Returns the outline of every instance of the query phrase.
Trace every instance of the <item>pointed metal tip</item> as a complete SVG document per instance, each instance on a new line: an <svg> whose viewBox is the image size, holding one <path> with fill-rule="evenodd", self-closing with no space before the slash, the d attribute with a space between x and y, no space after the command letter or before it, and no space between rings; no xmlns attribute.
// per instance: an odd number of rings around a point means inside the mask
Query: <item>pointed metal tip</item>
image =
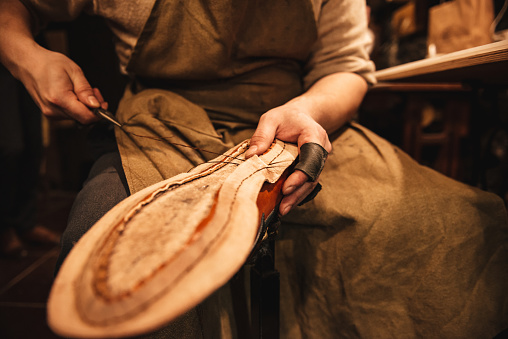
<svg viewBox="0 0 508 339"><path fill-rule="evenodd" d="M107 120L117 126L121 128L122 128L122 124L120 124L120 123L112 113L104 109L100 108L94 108L93 110L94 114L95 114Z"/></svg>

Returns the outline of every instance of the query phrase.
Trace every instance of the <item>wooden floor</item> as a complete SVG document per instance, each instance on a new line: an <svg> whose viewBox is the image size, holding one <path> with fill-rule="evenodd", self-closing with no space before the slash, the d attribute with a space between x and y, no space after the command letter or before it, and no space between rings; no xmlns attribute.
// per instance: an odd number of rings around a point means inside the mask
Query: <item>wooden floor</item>
<svg viewBox="0 0 508 339"><path fill-rule="evenodd" d="M22 338L36 338L41 339L60 338L50 331L46 323L46 303L53 279L55 265L59 251L59 247L27 247L28 255L21 259L14 259L0 258L0 335L1 339ZM69 210L75 195L71 193L51 192L40 198L38 221L41 224L55 231L62 232L65 227Z"/></svg>

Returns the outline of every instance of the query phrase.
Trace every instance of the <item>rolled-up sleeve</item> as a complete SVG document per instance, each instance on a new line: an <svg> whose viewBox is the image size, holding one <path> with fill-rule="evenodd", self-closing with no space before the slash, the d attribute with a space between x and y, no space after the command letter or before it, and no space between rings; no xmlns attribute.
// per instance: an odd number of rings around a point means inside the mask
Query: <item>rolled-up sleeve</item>
<svg viewBox="0 0 508 339"><path fill-rule="evenodd" d="M36 32L43 28L50 22L65 22L74 20L79 16L81 12L86 11L91 12L93 9L93 0L19 0L27 7L33 18L34 22L34 26L33 28Z"/></svg>
<svg viewBox="0 0 508 339"><path fill-rule="evenodd" d="M375 68L374 63L370 60L367 48L373 43L368 33L366 4L364 0L330 0L323 2L318 18L318 39L305 66L304 87L309 88L315 82L324 76L339 72L351 72L359 74L370 84L376 83L374 75Z"/></svg>

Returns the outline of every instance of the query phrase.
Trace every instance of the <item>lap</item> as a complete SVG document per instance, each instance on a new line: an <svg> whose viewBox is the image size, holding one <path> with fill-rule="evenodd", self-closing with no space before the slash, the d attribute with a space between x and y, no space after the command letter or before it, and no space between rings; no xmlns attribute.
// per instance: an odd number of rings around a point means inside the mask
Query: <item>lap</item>
<svg viewBox="0 0 508 339"><path fill-rule="evenodd" d="M282 238L278 243L277 262L281 275L281 326L283 335L334 337L341 334L345 337L382 337L402 333L409 336L452 337L489 333L493 336L506 316L501 310L507 299L503 286L505 279L499 271L508 272L506 213L502 201L493 195L454 181L418 164L400 150L361 126L354 125L332 141L334 149L321 176L323 189L316 199L291 213L281 228ZM63 240L63 248L60 263L78 239L105 213L128 195L119 156L115 152L99 159L75 202Z"/></svg>
<svg viewBox="0 0 508 339"><path fill-rule="evenodd" d="M323 189L313 201L294 211L281 228L282 238L278 243L277 264L281 272L283 310L296 310L283 313L282 320L285 333L318 334L325 336L339 333L346 337L389 337L402 332L410 337L421 335L429 337L456 337L489 333L495 335L507 315L503 313L503 306L508 300L503 284L508 266L506 213L502 201L497 196L455 181L418 164L399 149L361 126L353 125L333 141L334 149L321 176Z"/></svg>

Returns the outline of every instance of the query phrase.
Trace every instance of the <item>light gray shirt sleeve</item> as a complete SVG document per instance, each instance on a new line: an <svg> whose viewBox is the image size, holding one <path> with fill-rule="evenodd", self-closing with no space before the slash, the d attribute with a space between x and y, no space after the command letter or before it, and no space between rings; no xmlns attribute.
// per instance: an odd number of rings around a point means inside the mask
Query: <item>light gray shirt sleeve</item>
<svg viewBox="0 0 508 339"><path fill-rule="evenodd" d="M339 72L351 72L359 74L370 84L374 84L376 80L373 73L375 69L374 63L370 59L367 48L373 43L368 33L366 4L364 0L330 0L323 2L317 16L318 30L318 39L305 66L304 86L306 90L314 83L324 76Z"/></svg>

